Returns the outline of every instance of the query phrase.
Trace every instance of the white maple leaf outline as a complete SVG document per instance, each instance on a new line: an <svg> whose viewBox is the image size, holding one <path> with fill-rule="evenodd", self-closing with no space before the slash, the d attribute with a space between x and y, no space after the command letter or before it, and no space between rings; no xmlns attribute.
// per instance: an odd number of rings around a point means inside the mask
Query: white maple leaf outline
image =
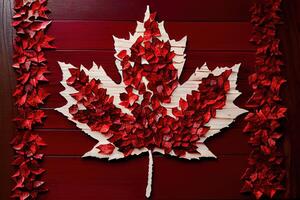
<svg viewBox="0 0 300 200"><path fill-rule="evenodd" d="M237 75L239 70L240 64L237 64L229 68L229 67L216 68L211 71L208 68L205 62L202 66L197 68L195 72L191 75L187 81L177 87L174 91L171 98L171 104L160 104L168 109L168 115L173 117L171 109L174 107L179 107L179 102L180 98L185 99L187 94L191 94L193 90L197 91L202 79L208 77L209 74L213 74L214 76L218 76L228 69L232 69L232 72L228 79L230 82L230 89L226 96L225 106L221 109L217 109L215 118L211 118L209 122L205 125L210 127L209 131L202 137L200 139L197 145L199 154L191 153L186 152L185 156L181 157L187 159L199 159L202 157L216 157L206 146L203 142L208 138L220 132L221 129L229 126L237 116L247 111L236 106L232 103L241 93L236 89ZM67 104L61 107L55 109L64 115L71 121L75 123L78 128L82 130L87 134L97 140L98 142L93 148L93 149L83 155L83 157L92 157L114 159L119 159L124 157L124 154L119 151L117 146L111 155L99 153L98 146L111 143L105 135L101 134L97 131L92 131L88 125L77 121L73 120L73 116L69 113L69 107L78 102L69 94L79 92L72 87L68 86L66 81L71 75L68 69L78 69L72 65L62 62L58 62L61 68L63 76L61 83L65 88L65 90L59 93L67 100ZM89 80L95 79L97 80L101 80L101 87L106 88L108 96L114 96L114 105L122 110L124 113L131 114L131 111L118 104L121 102L119 95L125 91L126 86L121 80L120 84L115 83L106 73L102 67L98 67L93 61L93 67L89 70L81 65L80 68L89 76ZM157 38L165 42L169 41L171 45L171 49L176 55L173 59L173 64L175 68L177 68L179 76L181 75L185 61L186 54L184 54L187 38L185 35L180 41L170 40L170 39L164 27L164 21L158 23L161 36ZM137 26L134 34L130 36L129 40L117 38L113 35L115 49L116 51L115 56L116 60L115 63L119 71L121 72L122 68L120 59L116 56L123 50L126 50L128 55L130 55L130 47L134 44L138 37L143 35L145 29L143 24L149 19L150 13L149 5L147 8L144 19L144 22L137 22ZM135 148L131 154L132 155L137 155L149 151L151 166L153 162L151 152L157 152L165 154L164 150L156 147L151 151L144 147L140 149ZM177 156L173 150L168 155ZM139 96L139 101L143 97L136 92L134 93ZM142 80L146 85L147 81L144 77ZM152 176L152 169L148 176ZM147 61L142 59L142 64Z"/></svg>

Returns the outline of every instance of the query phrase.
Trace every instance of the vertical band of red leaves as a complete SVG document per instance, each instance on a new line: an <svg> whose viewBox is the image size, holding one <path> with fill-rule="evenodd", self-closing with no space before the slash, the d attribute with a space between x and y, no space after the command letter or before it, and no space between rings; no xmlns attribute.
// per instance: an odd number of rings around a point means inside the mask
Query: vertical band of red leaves
<svg viewBox="0 0 300 200"><path fill-rule="evenodd" d="M38 108L48 95L41 87L41 82L47 81L44 75L48 72L45 55L43 49L54 48L50 43L55 39L45 34L45 30L50 23L47 14L49 12L46 6L48 0L15 0L14 8L15 12L13 19L12 25L15 29L16 34L14 42L13 66L17 75L17 81L15 90L13 95L16 100L16 105L17 115L15 119L17 128L17 132L11 143L15 153L13 162L12 163L15 167L15 173L11 176L15 183L12 192L12 198L23 199L36 199L39 194L47 190L44 186L44 182L41 177L45 170L41 167L40 163L43 158L43 154L39 152L41 148L46 145L40 136L30 130L37 124L42 124L42 121L45 116L44 111Z"/></svg>
<svg viewBox="0 0 300 200"><path fill-rule="evenodd" d="M279 49L280 40L278 39L277 32L278 26L281 22L280 12L281 0L263 0L251 7L251 23L253 26L252 36L250 41L257 47L256 52L256 73L249 75L249 83L253 90L253 94L247 103L247 107L251 110L245 118L247 124L244 129L250 136L249 142L253 149L250 155L248 162L249 166L242 177L243 184L242 192L250 192L254 194L257 200L264 196L272 198L276 195L278 191L284 190L284 183L286 176L283 164L282 132L280 131L281 121L285 116L287 109L282 103L280 96L280 89L282 84L287 81L282 77L281 68L283 66L282 55Z"/></svg>

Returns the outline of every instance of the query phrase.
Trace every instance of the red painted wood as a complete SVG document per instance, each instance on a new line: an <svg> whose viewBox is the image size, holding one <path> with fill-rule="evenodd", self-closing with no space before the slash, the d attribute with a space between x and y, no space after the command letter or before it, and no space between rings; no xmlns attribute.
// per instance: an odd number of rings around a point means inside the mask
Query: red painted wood
<svg viewBox="0 0 300 200"><path fill-rule="evenodd" d="M50 69L51 73L47 77L50 83L55 83L59 82L62 78L60 68L57 62L58 61L69 63L77 67L82 65L89 69L92 65L93 60L98 66L102 65L110 77L113 77L116 82L120 81L115 65L114 51L94 50L89 50L85 51L75 50L68 51L62 50L57 51L50 51L45 54L48 59L48 65ZM197 67L202 66L206 62L209 68L213 68L217 66L231 66L237 63L241 63L241 74L249 74L253 72L254 56L255 56L254 52L228 52L220 51L216 52L206 51L186 51L186 60L184 68L184 77L182 77L182 81L186 80L189 74ZM245 78L244 76L239 78Z"/></svg>
<svg viewBox="0 0 300 200"><path fill-rule="evenodd" d="M72 129L76 128L74 124L61 114L58 112L52 109L48 109L44 111L47 116L47 120L46 118L44 125L42 127L46 129ZM38 128L40 128L39 125Z"/></svg>
<svg viewBox="0 0 300 200"><path fill-rule="evenodd" d="M54 129L54 131L57 129L76 129L76 126L65 117L63 115L56 111L52 109L46 109L45 112L46 116L47 114L47 119L46 119L43 127L42 128L47 129ZM235 127L241 127L243 126L238 123L233 126ZM37 126L37 128L41 128L40 126ZM243 134L242 132L241 134Z"/></svg>
<svg viewBox="0 0 300 200"><path fill-rule="evenodd" d="M50 192L41 199L45 200L90 199L144 199L147 176L148 159L147 156L131 157L125 161L117 161L107 162L106 160L88 159L82 159L78 157L47 157L45 164L48 168L48 172L46 176ZM154 156L154 173L152 199L182 199L209 199L213 198L230 199L248 199L238 192L240 188L240 177L247 164L247 155L234 156L222 156L217 159L207 159L200 161L189 161L172 158Z"/></svg>
<svg viewBox="0 0 300 200"><path fill-rule="evenodd" d="M11 194L11 189L13 186L11 179L11 175L13 172L10 161L12 160L13 152L10 143L12 138L15 133L15 128L14 124L12 120L15 116L14 109L14 101L11 94L14 87L14 73L12 67L12 48L13 50L11 39L13 35L13 28L11 25L12 22L11 17L12 17L11 0L0 1L0 22L1 26L0 31L0 70L1 74L0 83L0 130L0 150L1 154L0 165L0 199L3 200L9 199Z"/></svg>
<svg viewBox="0 0 300 200"><path fill-rule="evenodd" d="M249 21L249 8L252 0L215 0L211 1L197 0L189 0L185 1L179 0L166 0L162 1L158 0L132 0L128 1L112 0L108 2L105 0L86 0L82 1L74 0L49 0L49 7L52 11L51 17L55 19L68 19L75 20L73 19L96 20L134 20L132 21L141 20L148 4L152 10L158 12L160 19L171 21Z"/></svg>
<svg viewBox="0 0 300 200"><path fill-rule="evenodd" d="M172 38L178 39L188 34L187 61L186 66L185 79L195 66L199 66L206 60L210 66L219 65L230 65L240 60L243 64L239 85L245 80L247 74L251 73L254 59L254 49L248 42L251 28L248 22L249 14L248 10L252 0L182 0L129 0L83 0L49 0L49 7L52 11L51 18L55 20L49 30L57 39L56 44L59 51L50 51L47 56L52 74L48 75L52 89L52 94L43 108L56 107L64 101L57 93L59 89L58 85L61 75L56 60L70 62L75 65L91 65L92 59L106 69L111 69L108 74L117 80L116 73L114 66L112 33L119 37L127 37L129 31L133 32L135 27L135 21L142 19L146 4L150 4L152 9L158 11L158 19L165 20L166 28ZM35 130L48 142L48 146L45 150L46 158L44 166L48 171L46 177L47 184L50 190L42 199L60 200L95 199L144 199L148 158L144 156L115 162L107 162L106 160L82 159L78 157L96 142L80 131L62 115L52 109L45 111L48 116L44 128ZM231 127L207 141L209 148L219 156L219 160L185 161L175 158L155 156L154 182L152 199L244 199L239 193L240 185L239 179L247 165L247 158L246 154L249 150L247 143L247 136L242 133L241 116ZM284 38L286 43L285 48L288 62L289 98L289 131L292 148L293 160L291 167L292 171L290 175L294 180L290 185L293 198L299 197L299 174L297 158L297 124L297 97L297 82L299 75L298 58L293 54L299 51L299 44L297 45L298 32L293 29L297 22L290 20ZM297 4L297 0L290 0L286 13L294 12ZM240 105L245 102L247 94L246 89L243 85L243 95L236 101ZM8 180L10 173L1 167L1 180ZM7 197L10 191L6 184L2 187L0 196ZM4 133L0 140L6 141L13 134L10 130ZM0 60L6 62L10 54L5 51ZM4 6L10 13L10 0ZM11 84L4 85L5 90L12 90ZM9 154L10 148L4 151L4 157ZM10 24L8 18L2 18L6 24ZM7 122L9 116L12 110L5 114ZM5 36L8 41L12 39L9 35ZM3 123L4 127L10 127L7 123ZM296 15L299 24L299 16L296 11ZM172 7L168 6L172 1Z"/></svg>
<svg viewBox="0 0 300 200"><path fill-rule="evenodd" d="M66 100L58 93L64 90L64 88L62 85L58 84L52 84L44 87L44 90L45 88L47 92L51 94L48 98L47 102L43 105L43 108L55 108L60 107L66 104ZM240 80L239 79L237 88L242 92L242 95L235 101L237 105L242 107L246 99L247 101L247 97L249 98L251 94L249 91L249 88L247 80Z"/></svg>
<svg viewBox="0 0 300 200"><path fill-rule="evenodd" d="M284 69L287 81L287 85L283 89L284 102L288 109L287 123L285 125L284 135L285 141L285 154L289 156L289 159L286 159L286 168L288 172L287 190L285 198L296 199L300 199L300 164L299 155L300 149L299 142L300 138L299 131L300 117L299 119L300 107L300 95L299 91L300 85L300 62L299 58L300 50L300 2L296 0L283 1L283 10L285 18L285 24L280 27L280 36L285 64Z"/></svg>
<svg viewBox="0 0 300 200"><path fill-rule="evenodd" d="M48 147L44 149L45 155L58 156L81 156L92 148L97 142L83 132L79 130L73 125L72 129L40 129L36 131L38 133L44 138L48 145ZM208 146L210 150L218 156L221 155L238 155L242 154L244 155L248 155L250 151L250 147L247 143L247 135L241 133L242 129L242 125L237 125L242 122L242 117L239 117L236 122L230 125L230 128L223 130L221 134L216 135L205 142ZM236 145L229 145L234 144Z"/></svg>
<svg viewBox="0 0 300 200"><path fill-rule="evenodd" d="M54 20L48 32L56 37L57 51L48 51L47 56L51 74L47 75L50 84L44 88L52 94L43 108L48 116L43 127L39 127L36 131L46 140L48 146L44 151L47 157L44 165L48 170L47 179L50 192L41 199L55 199L59 200L78 199L143 199L147 178L147 166L148 160L146 156L130 158L125 160L115 162L93 159L83 159L79 157L95 145L95 141L77 128L61 114L52 109L63 105L65 101L58 93L63 89L59 84L61 74L57 61L62 61L78 66L82 64L89 68L93 61L102 66L115 81L120 81L114 63L114 50L112 35L119 37L128 37L128 32L133 32L136 25L135 21L142 19L146 3L150 3L153 9L158 10L158 18L165 21L165 27L171 38L178 40L187 34L188 42L186 51L187 59L181 81L186 80L196 67L200 66L206 61L210 67L221 66L229 66L239 62L242 63L238 87L244 93L235 102L242 107L249 94L249 89L246 81L248 75L253 71L254 49L248 42L251 28L248 22L248 7L251 0L221 0L205 1L191 0L187 3L175 0L171 10L168 6L170 0L160 1L156 0L148 1L141 0L121 1L87 0L83 1L73 0L50 0L49 5L53 12L51 16ZM207 140L206 144L219 158L218 160L186 161L175 158L155 156L154 173L153 199L244 199L239 193L240 187L240 177L247 164L247 156L250 150L247 141L247 136L241 132L244 125L240 122L244 116L240 116L235 123L218 135Z"/></svg>
<svg viewBox="0 0 300 200"><path fill-rule="evenodd" d="M204 22L166 22L165 24L166 30L171 38L178 40L187 35L188 37L188 41L187 50L220 50L249 51L253 51L254 47L248 43L251 31L251 27L249 23L245 22L216 22L212 23ZM49 34L55 35L56 39L56 45L58 49L80 49L84 50L89 49L113 49L113 40L112 35L129 38L129 32L133 32L136 26L136 22L118 21L84 21L80 20L76 21L66 21L53 21L51 28L49 30Z"/></svg>
<svg viewBox="0 0 300 200"><path fill-rule="evenodd" d="M98 65L102 65L110 77L117 82L120 81L120 77L115 67L110 67L116 65L114 64L115 58L113 57L114 51L53 51L46 54L49 59L49 64L52 73L47 76L49 80L49 84L44 87L51 95L46 103L43 107L46 108L54 108L62 106L66 103L65 99L58 93L64 89L59 83L62 77L60 68L57 61L61 61L72 64L79 67L82 64L88 68L92 67L92 61L95 61ZM186 81L190 75L194 72L195 68L202 65L205 61L212 68L219 66L231 66L238 62L242 62L240 73L239 75L238 88L243 94L239 100L237 105L243 106L243 102L250 96L247 79L248 75L253 72L252 65L253 57L254 57L253 53L221 52L201 52L189 51L187 54L187 59L181 79L182 81Z"/></svg>

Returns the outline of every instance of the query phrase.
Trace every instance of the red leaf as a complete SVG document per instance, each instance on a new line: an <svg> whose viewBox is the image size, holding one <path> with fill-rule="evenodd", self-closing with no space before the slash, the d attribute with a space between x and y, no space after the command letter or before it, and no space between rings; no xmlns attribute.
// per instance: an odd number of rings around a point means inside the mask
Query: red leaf
<svg viewBox="0 0 300 200"><path fill-rule="evenodd" d="M78 112L78 108L77 104L73 105L69 108L69 110L70 114L74 115L75 114Z"/></svg>
<svg viewBox="0 0 300 200"><path fill-rule="evenodd" d="M36 188L40 187L41 186L46 182L42 181L34 181L33 183L33 187Z"/></svg>
<svg viewBox="0 0 300 200"><path fill-rule="evenodd" d="M181 98L180 97L179 106L180 106L182 111L185 111L188 107L188 103L184 100Z"/></svg>
<svg viewBox="0 0 300 200"><path fill-rule="evenodd" d="M103 144L105 145L100 145L97 147L100 151L98 152L106 155L108 155L112 154L113 150L114 152L115 146L111 144Z"/></svg>
<svg viewBox="0 0 300 200"><path fill-rule="evenodd" d="M17 102L18 105L21 106L25 104L27 97L27 93L23 95Z"/></svg>
<svg viewBox="0 0 300 200"><path fill-rule="evenodd" d="M259 190L258 190L254 192L256 199L260 199L262 197L263 193Z"/></svg>
<svg viewBox="0 0 300 200"><path fill-rule="evenodd" d="M104 124L101 126L100 132L103 133L107 133L109 131L110 127L110 125Z"/></svg>
<svg viewBox="0 0 300 200"><path fill-rule="evenodd" d="M31 169L31 172L36 175L39 175L45 172L46 170L42 168L37 168L39 169Z"/></svg>
<svg viewBox="0 0 300 200"><path fill-rule="evenodd" d="M122 50L122 52L121 50L117 56L119 58L123 60L127 54L127 51L126 50Z"/></svg>
<svg viewBox="0 0 300 200"><path fill-rule="evenodd" d="M37 21L33 23L30 27L31 31L39 31L46 28L51 22L52 21Z"/></svg>

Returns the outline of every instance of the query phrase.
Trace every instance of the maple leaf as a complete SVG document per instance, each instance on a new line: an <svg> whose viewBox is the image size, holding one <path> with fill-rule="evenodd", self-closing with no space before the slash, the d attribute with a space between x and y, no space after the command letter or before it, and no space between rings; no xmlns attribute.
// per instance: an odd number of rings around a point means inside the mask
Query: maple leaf
<svg viewBox="0 0 300 200"><path fill-rule="evenodd" d="M178 80L182 72L185 61L186 36L179 41L171 40L164 28L163 22L158 23L155 19L156 13L150 13L148 6L143 23L137 22L136 32L127 40L118 38L113 36L115 49L116 66L122 75L122 81L118 84L108 77L105 71L94 63L90 70L82 66L78 68L70 64L59 62L63 76L61 83L65 88L60 94L67 100L67 104L57 109L84 132L99 142L88 152L82 157L92 157L114 159L118 159L133 155L138 155L144 152L149 152L149 164L148 183L145 196L150 197L151 187L153 158L151 153L156 152L186 159L198 159L202 157L217 157L205 146L204 141L232 123L236 117L246 111L234 105L233 101L241 94L236 89L237 76L240 64L235 65L231 67L217 68L209 70L206 64L199 67L185 83L180 84Z"/></svg>

